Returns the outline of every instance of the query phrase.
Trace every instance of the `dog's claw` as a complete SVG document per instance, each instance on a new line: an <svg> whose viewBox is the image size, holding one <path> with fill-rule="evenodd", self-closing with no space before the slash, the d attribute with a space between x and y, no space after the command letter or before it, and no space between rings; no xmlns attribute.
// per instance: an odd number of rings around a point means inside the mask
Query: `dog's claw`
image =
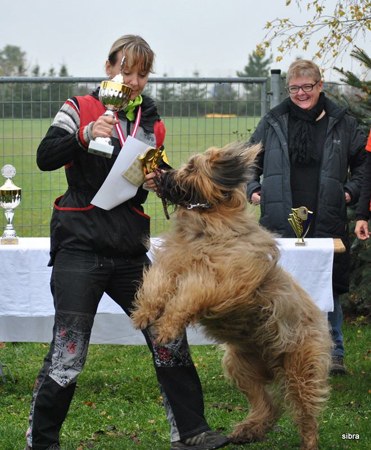
<svg viewBox="0 0 371 450"><path fill-rule="evenodd" d="M157 325L155 335L156 333L156 340L155 342L159 345L163 345L161 346L168 344L172 341L179 337L182 333L182 331L179 331L171 327L169 329L167 326L165 330L162 326L158 326Z"/></svg>
<svg viewBox="0 0 371 450"><path fill-rule="evenodd" d="M172 340L173 339L169 339L162 337L157 337L154 342L156 346L162 347L160 346L165 346L171 342Z"/></svg>
<svg viewBox="0 0 371 450"><path fill-rule="evenodd" d="M163 346L169 344L172 340L176 339L175 338L168 334L157 332L156 334L156 338L155 343L160 346Z"/></svg>
<svg viewBox="0 0 371 450"><path fill-rule="evenodd" d="M141 314L137 312L133 312L135 313L132 313L131 318L135 329L143 330L149 327L151 323L148 317L149 316L144 316Z"/></svg>

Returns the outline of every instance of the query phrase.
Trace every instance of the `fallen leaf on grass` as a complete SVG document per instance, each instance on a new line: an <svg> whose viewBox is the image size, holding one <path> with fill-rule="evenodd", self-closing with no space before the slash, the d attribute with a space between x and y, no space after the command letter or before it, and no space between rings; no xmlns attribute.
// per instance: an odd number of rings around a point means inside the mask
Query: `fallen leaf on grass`
<svg viewBox="0 0 371 450"><path fill-rule="evenodd" d="M248 408L244 407L242 407L238 406L233 409L235 410L248 411Z"/></svg>
<svg viewBox="0 0 371 450"><path fill-rule="evenodd" d="M101 430L99 430L95 432L92 437L93 439L97 439L99 435L104 435L105 433L105 431Z"/></svg>
<svg viewBox="0 0 371 450"><path fill-rule="evenodd" d="M90 401L87 401L82 403L85 404L85 405L90 407L94 409L95 409L97 408L95 404Z"/></svg>
<svg viewBox="0 0 371 450"><path fill-rule="evenodd" d="M140 443L141 441L137 436L136 434L132 434L131 436L130 434L130 438L133 442L137 443Z"/></svg>
<svg viewBox="0 0 371 450"><path fill-rule="evenodd" d="M126 435L125 434L124 432L106 432L105 434L108 436L116 438L118 437L122 437Z"/></svg>
<svg viewBox="0 0 371 450"><path fill-rule="evenodd" d="M358 408L362 407L361 403L352 401L348 403L344 406L347 406L349 408Z"/></svg>
<svg viewBox="0 0 371 450"><path fill-rule="evenodd" d="M210 408L227 409L230 413L233 409L232 406L228 404L222 403L216 403L214 404L209 405Z"/></svg>

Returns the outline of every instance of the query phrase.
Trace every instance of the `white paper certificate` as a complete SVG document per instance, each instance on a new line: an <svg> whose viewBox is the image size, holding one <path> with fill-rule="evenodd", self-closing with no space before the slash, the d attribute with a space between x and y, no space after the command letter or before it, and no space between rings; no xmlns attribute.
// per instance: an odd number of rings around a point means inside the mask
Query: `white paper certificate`
<svg viewBox="0 0 371 450"><path fill-rule="evenodd" d="M137 157L145 152L148 147L148 145L130 136L128 136L115 162L103 184L91 202L92 204L105 210L109 210L128 200L136 195L138 188L122 176L123 172L127 170L134 160Z"/></svg>

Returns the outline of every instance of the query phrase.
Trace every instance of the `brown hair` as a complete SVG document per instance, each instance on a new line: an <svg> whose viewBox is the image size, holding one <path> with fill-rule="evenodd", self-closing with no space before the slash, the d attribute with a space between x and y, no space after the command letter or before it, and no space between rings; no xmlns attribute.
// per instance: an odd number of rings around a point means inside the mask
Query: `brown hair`
<svg viewBox="0 0 371 450"><path fill-rule="evenodd" d="M122 51L124 51L126 59L125 66L132 67L137 65L145 72L153 72L153 66L155 54L154 53L147 42L142 37L135 35L124 35L117 39L113 44L109 52L108 60L111 65L115 65L117 62L118 54Z"/></svg>
<svg viewBox="0 0 371 450"><path fill-rule="evenodd" d="M316 83L317 82L321 81L321 74L318 66L314 62L307 60L300 59L293 62L289 67L286 77L286 84L288 85L290 80L293 78L308 77L312 77Z"/></svg>

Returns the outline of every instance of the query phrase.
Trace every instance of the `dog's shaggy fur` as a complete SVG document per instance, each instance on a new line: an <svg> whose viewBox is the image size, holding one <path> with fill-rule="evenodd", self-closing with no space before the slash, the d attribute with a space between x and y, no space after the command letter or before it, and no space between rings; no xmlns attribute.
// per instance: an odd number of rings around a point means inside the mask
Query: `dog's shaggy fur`
<svg viewBox="0 0 371 450"><path fill-rule="evenodd" d="M293 278L277 264L279 252L273 235L259 225L247 205L245 190L249 170L259 150L259 146L248 147L235 143L222 149L210 148L205 154L192 157L182 168L165 173L163 184L164 194L177 204L174 230L164 236L164 242L155 253L155 262L145 275L143 283L137 295L136 308L132 316L135 326L142 329L152 325L157 337L157 344L163 345L179 336L189 324L200 323L208 336L225 345L223 363L226 375L232 379L252 405L247 419L236 425L230 437L232 443L241 444L262 440L278 418L279 409L266 388L273 382L280 386L280 391L293 412L300 431L302 450L314 450L318 448L318 427L316 418L328 396L327 376L330 362L331 342L327 322L323 314Z"/></svg>

